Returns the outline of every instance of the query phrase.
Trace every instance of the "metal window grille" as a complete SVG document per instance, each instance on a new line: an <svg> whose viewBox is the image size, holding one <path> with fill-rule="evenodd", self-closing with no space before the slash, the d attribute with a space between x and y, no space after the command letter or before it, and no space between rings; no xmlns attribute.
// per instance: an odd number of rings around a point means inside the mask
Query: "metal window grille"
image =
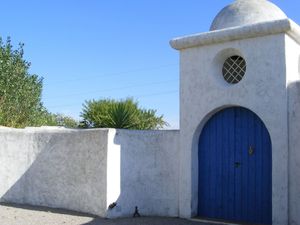
<svg viewBox="0 0 300 225"><path fill-rule="evenodd" d="M235 84L241 81L246 72L246 62L242 57L238 56L231 56L224 62L222 71L224 79L229 83L231 84Z"/></svg>

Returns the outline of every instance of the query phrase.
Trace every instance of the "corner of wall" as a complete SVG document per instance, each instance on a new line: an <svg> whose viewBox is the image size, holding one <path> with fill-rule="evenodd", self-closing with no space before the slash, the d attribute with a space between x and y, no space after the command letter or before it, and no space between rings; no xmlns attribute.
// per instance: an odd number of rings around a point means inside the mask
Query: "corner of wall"
<svg viewBox="0 0 300 225"><path fill-rule="evenodd" d="M116 203L121 192L120 175L121 177L120 164L121 166L120 157L120 149L121 151L120 145L116 144L115 143L115 138L117 134L117 130L115 129L109 129L108 131L107 144L107 179L106 204L108 209L106 213L106 217L111 218L115 216L112 213L109 208L115 203Z"/></svg>
<svg viewBox="0 0 300 225"><path fill-rule="evenodd" d="M299 123L300 121L300 74L299 66L300 60L300 48L299 44L292 40L287 34L285 38L286 58L286 68L287 78L286 83L287 87L288 109L288 136L289 140L288 149L288 180L289 178L288 185L288 202L289 224L300 224L300 218L299 214L300 206L300 187L300 181L294 177L300 172L300 155L299 151L300 139L299 141L300 127Z"/></svg>

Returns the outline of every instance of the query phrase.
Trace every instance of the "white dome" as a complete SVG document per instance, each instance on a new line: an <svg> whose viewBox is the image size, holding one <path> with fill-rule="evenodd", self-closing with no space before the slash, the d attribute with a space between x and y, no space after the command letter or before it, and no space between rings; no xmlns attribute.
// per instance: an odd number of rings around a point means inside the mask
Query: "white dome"
<svg viewBox="0 0 300 225"><path fill-rule="evenodd" d="M287 18L286 14L278 7L272 3L266 0L236 0L236 1L222 9L214 19L210 28L211 31L216 30L232 27L253 24L263 22L283 19Z"/></svg>

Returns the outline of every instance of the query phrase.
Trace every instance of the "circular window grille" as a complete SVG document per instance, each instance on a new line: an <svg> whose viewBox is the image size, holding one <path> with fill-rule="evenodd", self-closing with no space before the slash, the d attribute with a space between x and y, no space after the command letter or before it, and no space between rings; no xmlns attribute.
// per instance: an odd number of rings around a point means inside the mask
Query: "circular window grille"
<svg viewBox="0 0 300 225"><path fill-rule="evenodd" d="M224 79L229 83L231 84L235 84L241 81L246 71L246 62L242 57L238 56L232 56L225 60L222 71Z"/></svg>

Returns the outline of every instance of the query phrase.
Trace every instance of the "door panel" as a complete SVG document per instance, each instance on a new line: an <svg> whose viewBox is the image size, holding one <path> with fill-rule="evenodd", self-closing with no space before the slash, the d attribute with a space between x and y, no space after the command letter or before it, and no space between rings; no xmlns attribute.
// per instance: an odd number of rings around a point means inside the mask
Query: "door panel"
<svg viewBox="0 0 300 225"><path fill-rule="evenodd" d="M271 143L268 131L262 121L252 112L244 108L235 107L223 110L214 115L207 123L203 129L199 139L199 164L198 215L201 217L234 221L240 221L263 224L271 224L272 215L271 210L272 210L271 165Z"/></svg>

